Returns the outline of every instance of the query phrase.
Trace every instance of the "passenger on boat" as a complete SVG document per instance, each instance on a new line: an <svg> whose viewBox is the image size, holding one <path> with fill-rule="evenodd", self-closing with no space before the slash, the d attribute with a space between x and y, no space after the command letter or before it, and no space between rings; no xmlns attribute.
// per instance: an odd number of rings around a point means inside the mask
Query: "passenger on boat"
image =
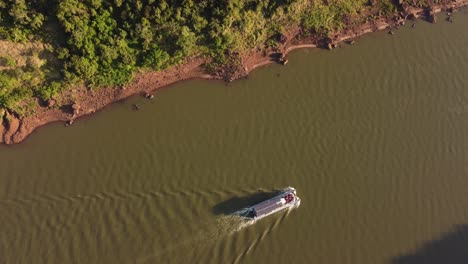
<svg viewBox="0 0 468 264"><path fill-rule="evenodd" d="M284 198L287 204L288 203L289 203L293 201L294 199L293 195L291 194L287 194Z"/></svg>

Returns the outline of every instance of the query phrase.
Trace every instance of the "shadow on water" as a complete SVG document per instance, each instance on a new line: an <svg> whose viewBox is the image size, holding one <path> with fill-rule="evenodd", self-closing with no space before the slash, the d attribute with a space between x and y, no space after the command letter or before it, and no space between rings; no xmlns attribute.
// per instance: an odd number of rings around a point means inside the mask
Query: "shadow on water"
<svg viewBox="0 0 468 264"><path fill-rule="evenodd" d="M437 240L431 241L426 244L416 252L393 259L392 264L440 264L444 263L451 264L468 264L468 225L461 225L456 227L453 231L444 235Z"/></svg>
<svg viewBox="0 0 468 264"><path fill-rule="evenodd" d="M273 197L279 194L281 190L273 190L275 191L265 192L263 191L248 195L239 197L240 196L233 197L216 205L212 208L212 212L217 215L228 215L245 208L258 203L265 200Z"/></svg>

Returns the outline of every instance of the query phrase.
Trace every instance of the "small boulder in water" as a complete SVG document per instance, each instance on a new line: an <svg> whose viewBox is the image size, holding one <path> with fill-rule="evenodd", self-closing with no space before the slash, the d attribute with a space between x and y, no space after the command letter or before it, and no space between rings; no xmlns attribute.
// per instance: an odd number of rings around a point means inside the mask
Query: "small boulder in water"
<svg viewBox="0 0 468 264"><path fill-rule="evenodd" d="M68 120L65 124L66 127L70 126L74 123L74 119L69 119L71 120Z"/></svg>
<svg viewBox="0 0 468 264"><path fill-rule="evenodd" d="M279 58L278 62L283 65L285 65L289 62L288 61L285 56L284 54L280 57L282 58Z"/></svg>
<svg viewBox="0 0 468 264"><path fill-rule="evenodd" d="M145 93L144 97L148 99L153 99L154 97L155 96L151 93L147 93L149 92Z"/></svg>

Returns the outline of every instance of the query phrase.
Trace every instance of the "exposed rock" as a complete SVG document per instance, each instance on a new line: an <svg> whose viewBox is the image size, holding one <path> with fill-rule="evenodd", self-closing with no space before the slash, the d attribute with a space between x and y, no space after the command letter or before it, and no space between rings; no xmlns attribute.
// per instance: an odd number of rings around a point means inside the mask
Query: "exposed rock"
<svg viewBox="0 0 468 264"><path fill-rule="evenodd" d="M389 28L389 27L388 23L382 22L384 23L379 23L376 25L376 29L379 30L385 30L383 29Z"/></svg>
<svg viewBox="0 0 468 264"><path fill-rule="evenodd" d="M6 144L10 144L13 143L12 138L12 137L17 131L20 125L20 122L18 118L12 114L11 114L8 112L6 112L5 119L6 128L6 132L4 133L4 137L3 139Z"/></svg>
<svg viewBox="0 0 468 264"><path fill-rule="evenodd" d="M148 92L146 92L144 96L145 98L149 99L153 99L154 97L154 95Z"/></svg>
<svg viewBox="0 0 468 264"><path fill-rule="evenodd" d="M332 43L328 43L327 45L327 49L330 50L334 49L333 48L333 47Z"/></svg>
<svg viewBox="0 0 468 264"><path fill-rule="evenodd" d="M419 10L416 8L409 6L406 10L408 20L409 19L416 19L420 16L419 14Z"/></svg>
<svg viewBox="0 0 468 264"><path fill-rule="evenodd" d="M390 30L388 33L388 34L393 35L395 34L394 31Z"/></svg>
<svg viewBox="0 0 468 264"><path fill-rule="evenodd" d="M356 41L355 40L351 40L349 41L348 42L349 45L354 45Z"/></svg>
<svg viewBox="0 0 468 264"><path fill-rule="evenodd" d="M428 21L432 23L437 23L437 18L436 14L438 12L432 8L428 9L426 11L428 15Z"/></svg>
<svg viewBox="0 0 468 264"><path fill-rule="evenodd" d="M442 6L441 6L436 5L432 7L432 13L434 13L434 14L442 12Z"/></svg>
<svg viewBox="0 0 468 264"><path fill-rule="evenodd" d="M278 53L278 63L283 64L281 65L285 65L289 62L288 61L286 58L286 54L284 53Z"/></svg>
<svg viewBox="0 0 468 264"><path fill-rule="evenodd" d="M47 101L47 107L49 107L49 108L54 106L56 103L56 101L52 99L51 99Z"/></svg>
<svg viewBox="0 0 468 264"><path fill-rule="evenodd" d="M66 127L70 126L74 123L74 119L69 119L71 120L68 120L65 124Z"/></svg>
<svg viewBox="0 0 468 264"><path fill-rule="evenodd" d="M79 105L76 103L75 102L72 106L73 114L73 116L75 116L79 114L81 108L80 105Z"/></svg>

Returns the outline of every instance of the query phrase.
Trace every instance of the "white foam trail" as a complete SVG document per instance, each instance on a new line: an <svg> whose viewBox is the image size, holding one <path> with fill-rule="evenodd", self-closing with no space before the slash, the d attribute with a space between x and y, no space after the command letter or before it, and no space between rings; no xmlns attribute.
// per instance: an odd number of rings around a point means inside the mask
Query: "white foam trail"
<svg viewBox="0 0 468 264"><path fill-rule="evenodd" d="M164 249L156 253L137 259L136 263L146 263L161 257L178 249L181 247L187 247L188 245L199 244L202 246L206 246L209 242L212 244L233 234L239 231L248 226L252 225L256 221L249 220L237 215L230 215L216 218L214 222L210 223L206 223L204 226L200 227L200 232L194 235L187 238L176 244L171 245Z"/></svg>
<svg viewBox="0 0 468 264"><path fill-rule="evenodd" d="M242 253L240 253L233 263L240 263L242 259L248 255L255 248L259 245L262 240L263 240L284 221L291 211L291 209L285 211L283 215L279 218L268 228L263 232L262 233L258 239L254 241L250 244L248 246ZM254 222L253 220L251 224L255 223Z"/></svg>

